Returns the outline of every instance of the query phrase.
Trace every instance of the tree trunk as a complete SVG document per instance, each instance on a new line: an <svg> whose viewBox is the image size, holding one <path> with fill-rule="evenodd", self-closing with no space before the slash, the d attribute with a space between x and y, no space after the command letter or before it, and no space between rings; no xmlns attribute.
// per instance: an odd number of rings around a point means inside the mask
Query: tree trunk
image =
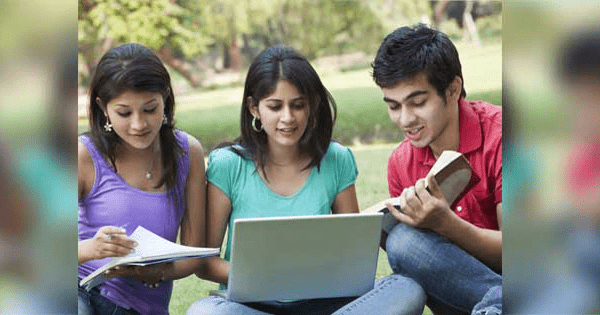
<svg viewBox="0 0 600 315"><path fill-rule="evenodd" d="M161 58L163 62L176 71L185 78L189 82L192 87L196 88L201 86L201 78L197 75L193 73L190 65L185 63L184 61L176 58L165 45L156 54Z"/></svg>
<svg viewBox="0 0 600 315"><path fill-rule="evenodd" d="M231 45L228 50L229 57L230 63L230 69L236 72L241 72L242 70L243 61L241 49L236 38L231 41Z"/></svg>

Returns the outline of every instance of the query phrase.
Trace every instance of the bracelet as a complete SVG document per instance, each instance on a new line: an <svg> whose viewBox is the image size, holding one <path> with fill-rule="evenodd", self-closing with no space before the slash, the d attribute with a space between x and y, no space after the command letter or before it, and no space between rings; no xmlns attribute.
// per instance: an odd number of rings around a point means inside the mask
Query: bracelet
<svg viewBox="0 0 600 315"><path fill-rule="evenodd" d="M155 283L149 283L142 281L142 284L146 287L151 289L155 289L155 288L159 287L160 284L165 281L165 270L163 270L162 269L161 274L159 281Z"/></svg>

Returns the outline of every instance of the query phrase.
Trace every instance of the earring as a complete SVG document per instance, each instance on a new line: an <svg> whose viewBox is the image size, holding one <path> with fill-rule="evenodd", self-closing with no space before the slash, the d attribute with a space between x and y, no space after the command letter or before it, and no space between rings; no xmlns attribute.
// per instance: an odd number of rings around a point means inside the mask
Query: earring
<svg viewBox="0 0 600 315"><path fill-rule="evenodd" d="M113 130L112 125L109 121L108 116L106 116L106 121L103 127L104 127L104 130L108 133L112 132Z"/></svg>
<svg viewBox="0 0 600 315"><path fill-rule="evenodd" d="M168 119L166 115L166 113L163 117L163 123L161 124L166 125L168 124Z"/></svg>
<svg viewBox="0 0 600 315"><path fill-rule="evenodd" d="M257 132L263 131L262 130L263 128L262 123L259 129L257 126L256 128L256 124L257 120L260 121L260 119L257 119L256 116L253 116L253 117L251 125L253 130Z"/></svg>

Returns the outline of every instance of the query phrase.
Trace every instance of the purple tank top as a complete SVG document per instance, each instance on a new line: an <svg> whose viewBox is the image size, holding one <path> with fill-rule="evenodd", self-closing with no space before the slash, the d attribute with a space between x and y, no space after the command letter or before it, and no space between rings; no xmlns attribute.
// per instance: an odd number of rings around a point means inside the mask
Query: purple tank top
<svg viewBox="0 0 600 315"><path fill-rule="evenodd" d="M160 236L174 242L184 213L184 189L189 170L189 146L186 133L176 130L176 139L185 152L179 157L178 166L177 183L175 189L175 194L163 192L147 192L130 185L119 176L98 150L91 139L85 135L80 136L79 140L87 147L93 161L96 174L93 186L89 192L78 204L78 241L92 238L100 227L110 225L118 227L127 224L126 229L128 236L140 225ZM155 289L146 288L139 280L123 277L117 277L107 280L98 286L102 294L118 305L134 309L143 314L168 314L168 307L172 289L172 281L167 281ZM109 257L104 259L92 260L78 266L78 274L81 279L113 259Z"/></svg>

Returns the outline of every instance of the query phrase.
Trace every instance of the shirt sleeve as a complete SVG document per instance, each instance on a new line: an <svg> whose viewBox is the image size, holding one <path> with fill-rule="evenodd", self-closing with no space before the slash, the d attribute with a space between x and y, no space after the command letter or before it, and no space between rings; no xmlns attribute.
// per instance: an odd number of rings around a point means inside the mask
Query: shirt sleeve
<svg viewBox="0 0 600 315"><path fill-rule="evenodd" d="M396 197L400 195L404 188L401 183L399 178L399 174L397 170L397 163L395 158L395 154L393 153L388 160L388 187L389 193L391 197Z"/></svg>
<svg viewBox="0 0 600 315"><path fill-rule="evenodd" d="M494 194L495 198L495 204L503 203L502 202L502 142L500 141L498 148L495 155L495 165L494 170L495 170L494 174L495 186Z"/></svg>
<svg viewBox="0 0 600 315"><path fill-rule="evenodd" d="M341 192L353 184L355 185L358 174L358 170L355 158L351 150L340 145L336 143L331 143L331 146L337 147L338 151L340 151L336 154L338 169L338 182L337 193Z"/></svg>
<svg viewBox="0 0 600 315"><path fill-rule="evenodd" d="M237 169L234 165L239 162L240 157L238 155L226 148L222 148L213 151L210 153L206 172L206 176L207 182L209 182L217 187L231 199L232 198L233 178L235 178L235 173Z"/></svg>

